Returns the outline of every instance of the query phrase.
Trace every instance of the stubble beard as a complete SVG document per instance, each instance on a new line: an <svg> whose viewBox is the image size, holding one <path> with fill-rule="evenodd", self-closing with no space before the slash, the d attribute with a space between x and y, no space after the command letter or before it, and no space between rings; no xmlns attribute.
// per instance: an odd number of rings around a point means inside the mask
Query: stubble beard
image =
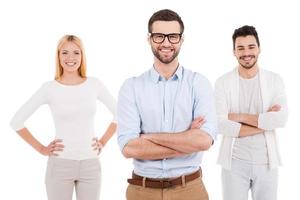
<svg viewBox="0 0 300 200"><path fill-rule="evenodd" d="M153 48L152 47L152 51L155 57L161 62L165 64L169 64L178 56L179 52L179 50L175 51L174 49L173 55L169 58L164 58L164 57L160 55L159 51Z"/></svg>
<svg viewBox="0 0 300 200"><path fill-rule="evenodd" d="M241 59L242 61L242 57L239 58L239 61L240 66L243 67L243 68L248 70L252 68L256 65L257 61L257 57L253 55L252 54L252 58L254 58L255 59L253 63L254 64L248 65L241 64L243 63L240 61Z"/></svg>

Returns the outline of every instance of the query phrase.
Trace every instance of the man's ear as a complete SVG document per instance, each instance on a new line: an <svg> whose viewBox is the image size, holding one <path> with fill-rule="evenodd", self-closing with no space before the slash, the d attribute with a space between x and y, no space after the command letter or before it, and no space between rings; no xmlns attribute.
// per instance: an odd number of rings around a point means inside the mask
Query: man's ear
<svg viewBox="0 0 300 200"><path fill-rule="evenodd" d="M181 38L181 45L183 43L185 38L184 39L184 35L182 35Z"/></svg>
<svg viewBox="0 0 300 200"><path fill-rule="evenodd" d="M147 40L149 44L150 46L151 44L151 37L149 33L147 36Z"/></svg>

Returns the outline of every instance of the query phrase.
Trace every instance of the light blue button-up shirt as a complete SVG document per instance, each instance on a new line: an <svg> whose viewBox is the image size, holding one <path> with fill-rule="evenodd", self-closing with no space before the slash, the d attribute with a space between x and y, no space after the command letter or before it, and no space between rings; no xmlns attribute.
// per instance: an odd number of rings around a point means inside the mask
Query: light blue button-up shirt
<svg viewBox="0 0 300 200"><path fill-rule="evenodd" d="M123 150L124 146L131 140L139 137L141 132L146 133L163 132L174 133L188 130L194 118L201 116L205 117L205 122L200 129L208 133L214 140L217 133L217 120L216 116L213 95L213 91L210 82L203 76L179 66L173 76L167 80L159 74L153 67L148 71L138 77L134 77L126 80L119 92L118 105L118 142L121 150ZM166 178L175 177L191 173L199 169L203 156L203 152L197 152L186 156L156 160L144 160L134 159L134 172L141 176L156 178Z"/></svg>

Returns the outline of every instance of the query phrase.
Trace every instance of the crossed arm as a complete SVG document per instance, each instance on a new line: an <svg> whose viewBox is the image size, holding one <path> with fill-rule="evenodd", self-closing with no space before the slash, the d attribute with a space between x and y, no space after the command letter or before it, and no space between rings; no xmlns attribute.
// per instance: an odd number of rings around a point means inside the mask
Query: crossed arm
<svg viewBox="0 0 300 200"><path fill-rule="evenodd" d="M233 113L229 113L228 115L228 119L242 124L240 130L238 138L239 137L243 137L250 136L262 133L265 130L258 128L258 121L259 115L257 114L247 114L243 113L241 114ZM267 112L276 112L280 111L281 107L280 105L276 104L269 108Z"/></svg>
<svg viewBox="0 0 300 200"><path fill-rule="evenodd" d="M129 141L123 150L124 157L137 159L150 160L163 159L167 158L178 157L190 154L195 152L207 150L212 144L212 138L205 132L199 129L205 121L203 117L199 117L194 120L191 124L190 129L182 132L174 133L156 133L140 134L140 137Z"/></svg>
<svg viewBox="0 0 300 200"><path fill-rule="evenodd" d="M164 132L146 133L141 132L141 113L137 105L137 101L136 90L143 93L138 86L138 80L134 78L127 80L120 89L118 105L118 124L119 128L118 135L118 141L123 154L126 158L132 158L144 160L152 160L170 158L185 156L195 152L206 150L212 145L213 136L216 132L216 120L212 90L209 81L195 74L194 84L195 92L195 101L193 107L193 116L204 116L193 119L190 126L186 131L168 133Z"/></svg>

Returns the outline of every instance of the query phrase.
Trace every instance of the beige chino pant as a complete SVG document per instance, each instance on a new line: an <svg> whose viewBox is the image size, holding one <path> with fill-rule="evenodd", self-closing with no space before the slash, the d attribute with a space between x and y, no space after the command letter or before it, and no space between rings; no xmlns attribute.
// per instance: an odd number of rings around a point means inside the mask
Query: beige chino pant
<svg viewBox="0 0 300 200"><path fill-rule="evenodd" d="M75 186L77 200L99 200L100 193L101 169L100 163L98 159L76 160L63 159L54 157L49 157L46 175L46 188L47 192L48 200L72 200L73 190Z"/></svg>
<svg viewBox="0 0 300 200"><path fill-rule="evenodd" d="M128 188L127 189L126 196L127 200L208 200L208 194L203 183L201 178L200 177L196 179L187 183L169 188L163 189L159 189L140 186L129 184Z"/></svg>

